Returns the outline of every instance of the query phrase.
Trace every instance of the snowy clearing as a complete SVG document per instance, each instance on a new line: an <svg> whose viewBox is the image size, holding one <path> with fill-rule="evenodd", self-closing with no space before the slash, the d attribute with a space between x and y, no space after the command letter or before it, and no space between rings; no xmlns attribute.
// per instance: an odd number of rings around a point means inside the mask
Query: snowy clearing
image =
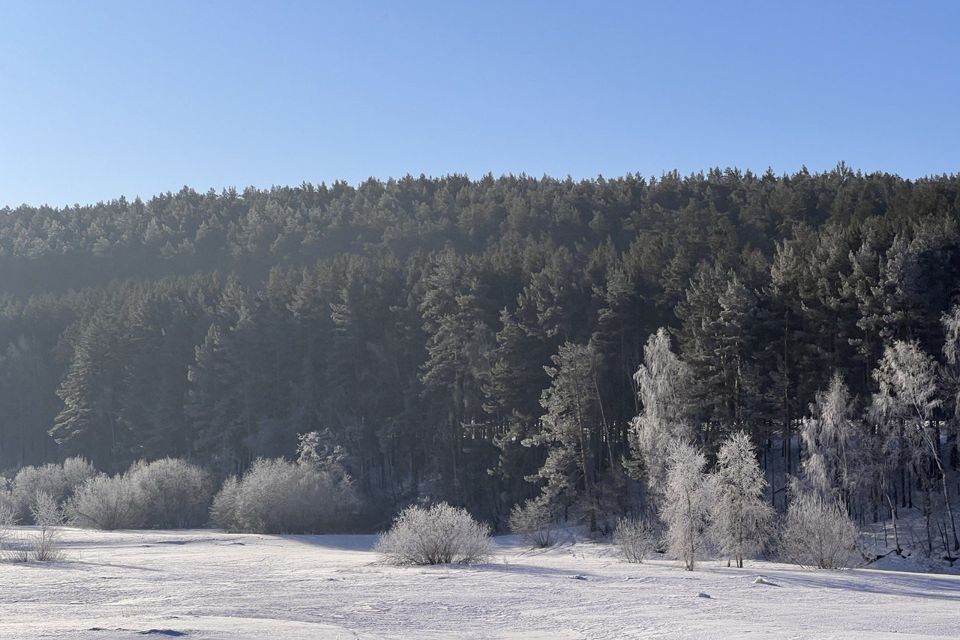
<svg viewBox="0 0 960 640"><path fill-rule="evenodd" d="M290 638L498 638L531 639L676 637L681 638L957 638L960 634L960 576L860 569L840 572L808 571L774 563L750 562L744 570L729 569L717 561L703 562L693 574L666 560L639 566L617 561L609 545L589 543L566 544L546 551L530 551L509 538L497 538L493 560L483 566L385 567L373 551L374 536L278 536L225 534L217 531L102 531L65 529L66 561L54 563L0 564L0 637L5 638Z"/></svg>

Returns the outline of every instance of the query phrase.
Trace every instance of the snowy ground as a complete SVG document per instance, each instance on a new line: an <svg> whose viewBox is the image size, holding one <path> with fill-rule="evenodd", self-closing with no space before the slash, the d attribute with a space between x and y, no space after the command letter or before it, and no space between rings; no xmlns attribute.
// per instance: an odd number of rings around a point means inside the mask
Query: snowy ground
<svg viewBox="0 0 960 640"><path fill-rule="evenodd" d="M635 566L617 561L606 544L579 543L534 553L504 539L497 540L495 558L487 565L468 567L397 568L380 565L370 536L290 536L229 535L214 531L106 532L66 529L67 559L58 563L0 564L0 638L224 638L512 638L516 639L617 638L960 638L960 576L859 569L843 572L810 571L769 563L752 563L744 570L729 569L714 561L689 574L666 560ZM753 583L759 574L779 587Z"/></svg>

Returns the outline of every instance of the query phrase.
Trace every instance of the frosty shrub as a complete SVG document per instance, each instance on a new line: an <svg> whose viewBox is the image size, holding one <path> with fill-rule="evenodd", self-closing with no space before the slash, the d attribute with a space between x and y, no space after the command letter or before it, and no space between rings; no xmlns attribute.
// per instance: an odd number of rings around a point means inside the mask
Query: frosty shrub
<svg viewBox="0 0 960 640"><path fill-rule="evenodd" d="M19 562L26 562L29 558L29 552L28 545L24 544L22 535L13 528L18 524L19 520L17 505L11 493L4 488L0 492L0 560ZM0 482L5 482L1 478Z"/></svg>
<svg viewBox="0 0 960 640"><path fill-rule="evenodd" d="M52 496L42 492L38 492L31 508L32 517L38 529L31 543L30 554L35 560L42 562L56 561L62 559L63 555L60 543L60 536L59 527L64 523L64 516L62 508Z"/></svg>
<svg viewBox="0 0 960 640"><path fill-rule="evenodd" d="M509 525L511 532L520 536L530 545L537 548L544 548L552 546L555 542L555 534L553 513L547 500L542 496L528 500L522 504L515 505L511 511L509 521Z"/></svg>
<svg viewBox="0 0 960 640"><path fill-rule="evenodd" d="M62 504L80 486L90 478L96 476L98 473L97 469L88 461L81 457L72 457L67 459L62 463L63 483L63 495L59 496L52 496Z"/></svg>
<svg viewBox="0 0 960 640"><path fill-rule="evenodd" d="M802 566L815 567L823 569L836 569L846 567L857 538L857 529L843 508L831 499L825 499L813 492L805 492L795 496L789 507L781 529L780 552L784 559Z"/></svg>
<svg viewBox="0 0 960 640"><path fill-rule="evenodd" d="M209 475L203 469L179 459L166 458L151 462L135 462L126 473L113 476L99 475L87 480L68 502L66 510L72 523L78 526L112 530L123 528L180 528L201 526L206 523L213 490Z"/></svg>
<svg viewBox="0 0 960 640"><path fill-rule="evenodd" d="M5 514L10 521L6 523L9 526L15 525L18 519L17 504L13 496L10 491L3 487L5 480L0 476L0 514Z"/></svg>
<svg viewBox="0 0 960 640"><path fill-rule="evenodd" d="M12 495L17 507L18 516L21 521L31 521L34 501L38 493L44 493L53 499L61 507L85 481L97 474L96 469L83 458L75 457L66 460L62 465L51 463L39 467L31 466L23 467L13 479Z"/></svg>
<svg viewBox="0 0 960 640"><path fill-rule="evenodd" d="M10 540L11 529L16 525L17 521L16 510L13 501L8 498L5 493L0 494L0 557L5 557L7 553Z"/></svg>
<svg viewBox="0 0 960 640"><path fill-rule="evenodd" d="M356 492L350 480L338 465L309 462L292 462L282 459L258 459L241 479L227 481L215 499L211 513L211 519L214 525L231 531L269 533L321 533L339 530L344 527L357 503Z"/></svg>
<svg viewBox="0 0 960 640"><path fill-rule="evenodd" d="M132 483L123 475L116 476L100 475L90 479L79 488L68 504L67 510L71 523L77 526L110 530L136 527L138 510L136 494Z"/></svg>
<svg viewBox="0 0 960 640"><path fill-rule="evenodd" d="M238 500L240 493L240 484L236 476L230 476L224 482L220 490L214 497L210 512L210 523L215 527L230 531L237 531L241 529L237 520L238 506Z"/></svg>
<svg viewBox="0 0 960 640"><path fill-rule="evenodd" d="M126 481L132 485L130 489L136 499L136 526L144 528L187 528L201 526L206 523L213 491L212 482L206 471L181 459L165 458L148 463L138 462L131 466L126 475Z"/></svg>
<svg viewBox="0 0 960 640"><path fill-rule="evenodd" d="M613 534L613 543L617 549L619 556L624 560L631 563L641 563L656 550L658 541L655 529L639 518L622 518L617 524Z"/></svg>
<svg viewBox="0 0 960 640"><path fill-rule="evenodd" d="M428 508L413 506L407 507L396 517L390 530L381 536L376 549L392 564L403 565L429 565L455 563L465 564L483 561L490 554L490 530L488 526L477 522L463 509L454 507L446 503L440 503Z"/></svg>
<svg viewBox="0 0 960 640"><path fill-rule="evenodd" d="M16 509L13 501L8 499L2 494L0 494L0 531L6 528L16 525L17 519Z"/></svg>

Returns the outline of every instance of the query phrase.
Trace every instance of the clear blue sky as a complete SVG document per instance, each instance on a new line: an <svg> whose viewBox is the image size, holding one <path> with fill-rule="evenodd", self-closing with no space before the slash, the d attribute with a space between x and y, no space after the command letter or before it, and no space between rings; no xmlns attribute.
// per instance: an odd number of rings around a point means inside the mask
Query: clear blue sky
<svg viewBox="0 0 960 640"><path fill-rule="evenodd" d="M86 203L125 195L142 197L188 185L199 190L397 176L405 174L502 173L588 177L636 172L653 176L675 168L685 173L722 165L780 172L830 169L839 159L866 171L880 169L910 177L960 171L960 1L852 2L559 2L342 2L93 0L61 2L0 0L0 205Z"/></svg>

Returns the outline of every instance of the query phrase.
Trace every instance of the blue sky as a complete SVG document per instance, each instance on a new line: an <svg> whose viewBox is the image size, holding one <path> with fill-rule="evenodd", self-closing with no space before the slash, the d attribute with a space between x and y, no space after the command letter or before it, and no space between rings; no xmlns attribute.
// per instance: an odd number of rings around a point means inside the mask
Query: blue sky
<svg viewBox="0 0 960 640"><path fill-rule="evenodd" d="M188 185L199 190L397 176L405 174L506 173L584 177L697 171L719 165L782 172L829 169L840 160L865 171L884 170L910 177L960 171L960 2L734 2L380 2L107 1L59 2L0 0L0 206L24 203L61 205L154 194Z"/></svg>

